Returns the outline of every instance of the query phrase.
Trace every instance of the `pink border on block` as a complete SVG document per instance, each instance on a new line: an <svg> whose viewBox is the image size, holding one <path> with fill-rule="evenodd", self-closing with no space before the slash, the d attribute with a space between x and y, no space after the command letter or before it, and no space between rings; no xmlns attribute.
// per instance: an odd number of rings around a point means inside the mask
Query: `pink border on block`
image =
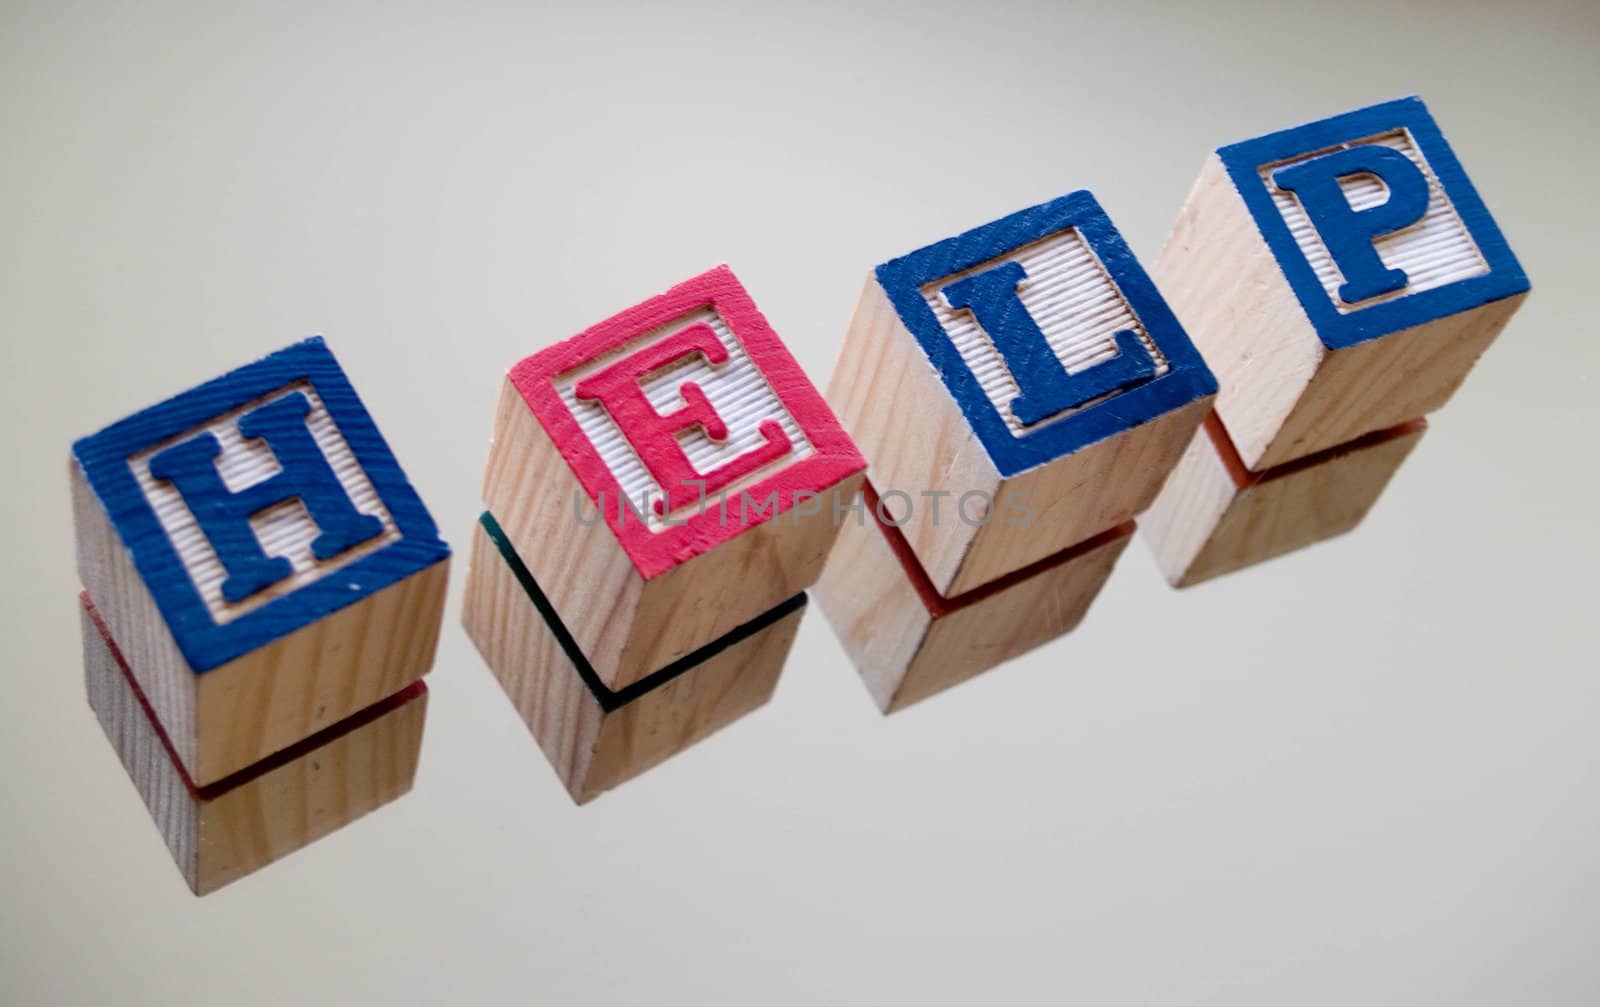
<svg viewBox="0 0 1600 1007"><path fill-rule="evenodd" d="M792 508L795 493L819 493L867 467L864 459L823 398L788 351L727 264L718 266L523 360L510 368L510 379L580 481L593 505L606 493L605 520L643 578L653 578ZM652 531L631 514L619 520L616 507L623 489L560 398L554 379L641 335L705 306L713 307L813 446L813 454L757 480L741 491L759 502L776 491L779 505L769 511L757 511L748 523L739 524L740 513L730 500L726 521L712 503L671 526Z"/></svg>

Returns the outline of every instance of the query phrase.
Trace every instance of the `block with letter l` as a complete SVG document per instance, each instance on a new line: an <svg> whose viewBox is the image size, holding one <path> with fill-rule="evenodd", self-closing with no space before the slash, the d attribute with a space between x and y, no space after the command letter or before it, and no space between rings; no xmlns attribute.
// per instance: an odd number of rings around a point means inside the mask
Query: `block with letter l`
<svg viewBox="0 0 1600 1007"><path fill-rule="evenodd" d="M201 787L230 775L396 693L425 674L432 662L444 601L449 549L324 341L310 338L149 408L73 444L71 474L80 578L189 779Z"/></svg>
<svg viewBox="0 0 1600 1007"><path fill-rule="evenodd" d="M867 279L829 385L829 397L869 461L872 484L936 590L950 596L974 589L1121 524L1147 505L1205 414L1216 388L1211 373L1093 195L1081 190L949 238L878 266Z"/></svg>
<svg viewBox="0 0 1600 1007"><path fill-rule="evenodd" d="M889 713L915 703L1070 631L1082 619L1132 534L1132 516L1150 503L1211 405L1217 384L1207 367L1093 195L1082 190L1013 214L880 265L869 275L833 373L828 392L870 463L864 518L847 521L815 595L880 707Z"/></svg>
<svg viewBox="0 0 1600 1007"><path fill-rule="evenodd" d="M483 490L485 505L603 687L621 691L801 593L816 580L835 537L835 510L856 496L865 463L838 421L732 273L722 265L517 363L502 387Z"/></svg>

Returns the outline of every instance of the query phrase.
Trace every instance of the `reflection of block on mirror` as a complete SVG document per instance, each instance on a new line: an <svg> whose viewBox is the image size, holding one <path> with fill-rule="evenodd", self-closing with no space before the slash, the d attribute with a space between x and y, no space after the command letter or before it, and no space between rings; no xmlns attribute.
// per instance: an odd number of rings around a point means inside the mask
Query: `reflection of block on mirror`
<svg viewBox="0 0 1600 1007"><path fill-rule="evenodd" d="M86 677L90 705L150 812L182 874L196 894L206 894L295 851L409 791L418 765L428 690L420 681L271 757L215 783L198 788L186 774L138 684L86 593L80 596Z"/></svg>
<svg viewBox="0 0 1600 1007"><path fill-rule="evenodd" d="M1060 636L1076 627L1105 583L1135 529L1129 521L980 588L947 598L938 593L899 529L880 519L877 496L870 484L864 488L867 517L860 523L847 519L816 591L818 602L881 710L888 714L951 687Z"/></svg>
<svg viewBox="0 0 1600 1007"><path fill-rule="evenodd" d="M475 532L463 611L464 626L575 802L583 803L657 765L765 704L773 693L804 611L807 596L800 593L621 690L608 689L494 517L485 511Z"/></svg>
<svg viewBox="0 0 1600 1007"><path fill-rule="evenodd" d="M1416 419L1257 474L1245 468L1220 418L1214 412L1194 439L1149 511L1140 517L1139 526L1170 584L1184 587L1270 559L1351 530L1362 520L1426 430L1426 421Z"/></svg>

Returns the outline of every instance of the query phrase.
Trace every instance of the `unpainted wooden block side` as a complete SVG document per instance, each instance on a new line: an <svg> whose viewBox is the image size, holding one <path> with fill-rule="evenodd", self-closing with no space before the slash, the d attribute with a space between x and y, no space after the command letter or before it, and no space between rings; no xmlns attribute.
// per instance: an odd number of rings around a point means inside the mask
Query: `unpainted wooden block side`
<svg viewBox="0 0 1600 1007"><path fill-rule="evenodd" d="M69 459L68 466L73 505L77 572L81 583L130 664L138 669L139 685L176 750L177 756L191 777L211 782L200 777L195 712L198 684L154 600L77 463ZM249 759L232 768L239 769L255 760Z"/></svg>
<svg viewBox="0 0 1600 1007"><path fill-rule="evenodd" d="M592 509L578 512L576 502L589 503L583 487L508 377L502 384L482 490L484 501L540 585L550 585L550 597L578 644L590 658L602 680L615 689L649 673L651 669L618 667L636 623L645 582L618 540L595 517ZM609 508L618 507L618 501L606 501ZM595 522L584 527L579 518Z"/></svg>
<svg viewBox="0 0 1600 1007"><path fill-rule="evenodd" d="M1203 428L1196 432L1159 494L1138 520L1141 536L1147 544L1164 576L1172 586L1185 586L1190 572L1240 490L1207 433Z"/></svg>
<svg viewBox="0 0 1600 1007"><path fill-rule="evenodd" d="M1438 410L1448 402L1527 296L1523 293L1504 298L1421 325L1329 353L1317 373L1253 468L1266 470Z"/></svg>
<svg viewBox="0 0 1600 1007"><path fill-rule="evenodd" d="M869 463L870 482L884 492L896 490L912 495L912 506L903 530L935 585L944 591L958 575L979 530L953 519L960 495L971 492L996 500L1002 477L978 437L921 348L898 315L875 275L868 273L828 384L827 397ZM943 519L935 526L928 500L918 499L923 490L952 492L941 507Z"/></svg>
<svg viewBox="0 0 1600 1007"><path fill-rule="evenodd" d="M1322 365L1327 352L1217 153L1208 157L1151 272L1168 303L1214 373L1220 387L1214 403L1247 466L1256 468Z"/></svg>

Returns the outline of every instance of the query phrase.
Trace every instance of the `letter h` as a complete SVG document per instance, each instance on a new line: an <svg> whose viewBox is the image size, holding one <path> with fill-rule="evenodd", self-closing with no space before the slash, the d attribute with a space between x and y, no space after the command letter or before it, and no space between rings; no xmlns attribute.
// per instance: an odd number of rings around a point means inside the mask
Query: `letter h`
<svg viewBox="0 0 1600 1007"><path fill-rule="evenodd" d="M378 518L358 511L305 423L311 407L305 395L295 391L243 415L237 425L243 438L264 440L280 464L279 472L235 492L227 489L214 462L223 448L209 431L158 452L148 463L153 478L170 481L185 501L228 574L221 587L224 600L235 604L291 575L293 566L286 557L266 555L250 522L254 516L285 501L299 499L321 532L311 545L314 557L325 561L379 535L384 527Z"/></svg>

